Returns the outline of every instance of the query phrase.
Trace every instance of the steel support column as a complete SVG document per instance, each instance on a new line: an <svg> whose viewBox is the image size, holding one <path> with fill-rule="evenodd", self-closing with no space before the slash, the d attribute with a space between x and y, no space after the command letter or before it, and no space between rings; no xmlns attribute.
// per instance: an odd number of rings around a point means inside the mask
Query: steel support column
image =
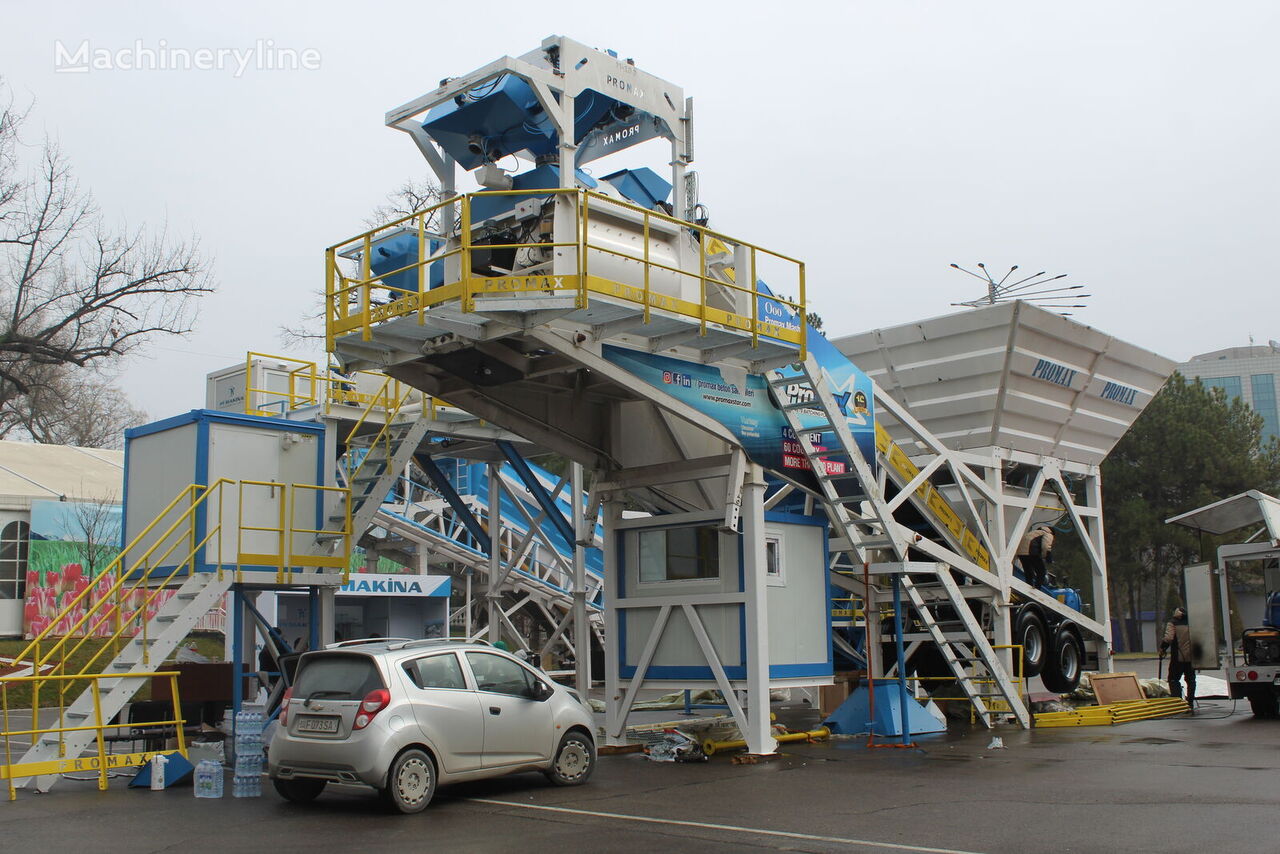
<svg viewBox="0 0 1280 854"><path fill-rule="evenodd" d="M743 565L745 602L747 687L749 702L747 713L748 730L744 734L748 753L763 755L776 753L776 740L772 737L770 715L770 681L767 568L763 503L765 484L762 468L754 463L748 466L742 488Z"/></svg>
<svg viewBox="0 0 1280 854"><path fill-rule="evenodd" d="M607 644L605 664L606 744L616 746L624 744L618 724L622 715L623 695L620 686L621 649L618 610L610 605L618 600L619 580L622 569L617 552L617 534L616 526L621 517L623 503L610 495L602 502L602 514L604 557L603 597L605 602L605 636Z"/></svg>
<svg viewBox="0 0 1280 854"><path fill-rule="evenodd" d="M572 606L573 642L575 657L575 686L585 699L591 685L591 635L587 613L586 556L584 543L593 531L589 532L585 518L583 486L583 470L581 464L574 462L571 469L571 484L570 499L572 503L573 553L573 599Z"/></svg>
<svg viewBox="0 0 1280 854"><path fill-rule="evenodd" d="M494 644L501 639L500 592L497 588L497 580L501 574L501 485L497 464L491 463L487 465L488 483L488 509L487 513L488 537L490 543L488 573L486 589L487 623L487 639Z"/></svg>

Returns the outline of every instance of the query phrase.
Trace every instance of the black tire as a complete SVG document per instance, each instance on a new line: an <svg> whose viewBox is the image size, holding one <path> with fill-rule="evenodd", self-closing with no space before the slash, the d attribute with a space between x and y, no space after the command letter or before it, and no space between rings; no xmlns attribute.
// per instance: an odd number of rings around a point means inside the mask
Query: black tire
<svg viewBox="0 0 1280 854"><path fill-rule="evenodd" d="M272 784L279 795L289 802L301 804L311 802L323 792L326 786L326 781L322 780L304 779L287 780L281 779L273 779Z"/></svg>
<svg viewBox="0 0 1280 854"><path fill-rule="evenodd" d="M1047 659L1040 675L1046 690L1061 694L1072 692L1078 686L1084 659L1083 644L1074 626L1068 623L1059 626L1055 633L1050 655Z"/></svg>
<svg viewBox="0 0 1280 854"><path fill-rule="evenodd" d="M1269 686L1253 689L1248 697L1253 715L1260 718L1276 718L1280 711L1280 701L1275 690Z"/></svg>
<svg viewBox="0 0 1280 854"><path fill-rule="evenodd" d="M387 775L386 783L381 792L383 800L389 809L405 814L419 813L429 804L434 794L437 778L436 768L431 757L421 749L411 748L400 753L392 763Z"/></svg>
<svg viewBox="0 0 1280 854"><path fill-rule="evenodd" d="M591 739L580 731L571 731L563 737L553 758L551 766L546 772L546 776L553 784L561 786L573 786L585 784L595 769L595 754Z"/></svg>
<svg viewBox="0 0 1280 854"><path fill-rule="evenodd" d="M1014 634L1015 642L1023 646L1023 662L1022 675L1029 678L1039 675L1043 670L1050 647L1046 625L1040 614L1034 608L1023 608L1017 616Z"/></svg>

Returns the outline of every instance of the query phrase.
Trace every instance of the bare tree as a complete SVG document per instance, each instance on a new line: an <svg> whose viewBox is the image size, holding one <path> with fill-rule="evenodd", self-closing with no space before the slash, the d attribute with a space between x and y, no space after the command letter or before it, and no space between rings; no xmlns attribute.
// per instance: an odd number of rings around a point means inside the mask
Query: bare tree
<svg viewBox="0 0 1280 854"><path fill-rule="evenodd" d="M75 502L72 506L76 524L84 538L82 547L83 563L87 577L91 579L113 559L120 550L120 526L121 522L119 504L115 495L109 494L99 499Z"/></svg>
<svg viewBox="0 0 1280 854"><path fill-rule="evenodd" d="M195 241L172 241L163 229L152 235L142 229L111 230L90 194L80 188L67 161L55 144L47 140L38 146L26 146L19 135L28 113L16 109L10 96L0 108L0 414L31 408L45 386L61 384L64 394L45 393L46 401L66 400L73 369L108 365L157 335L183 335L191 330L198 297L212 290L208 267ZM25 153L36 152L28 168Z"/></svg>
<svg viewBox="0 0 1280 854"><path fill-rule="evenodd" d="M441 201L441 189L432 180L424 179L406 179L397 190L387 194L383 202L376 206L365 222L368 229L374 229L433 205ZM310 347L324 340L323 319L323 295L319 304L296 324L281 326L279 335L283 344L289 349ZM435 228L438 221L438 210L428 218L427 230Z"/></svg>
<svg viewBox="0 0 1280 854"><path fill-rule="evenodd" d="M383 203L377 206L372 213L365 221L368 228L375 228L406 216L441 202L441 191L439 186L429 179L406 179L397 190L387 195ZM431 231L437 218L434 212L429 219L427 227Z"/></svg>
<svg viewBox="0 0 1280 854"><path fill-rule="evenodd" d="M146 413L134 407L124 392L107 377L91 369L53 365L32 365L27 375L28 393L0 402L0 438L17 438L48 444L60 444L99 448L119 448L123 446L123 431L146 422Z"/></svg>

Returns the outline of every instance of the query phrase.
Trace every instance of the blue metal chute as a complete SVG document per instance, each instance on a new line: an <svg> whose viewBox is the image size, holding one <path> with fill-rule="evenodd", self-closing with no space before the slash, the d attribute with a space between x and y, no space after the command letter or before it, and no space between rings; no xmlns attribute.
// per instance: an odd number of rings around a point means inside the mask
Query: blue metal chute
<svg viewBox="0 0 1280 854"><path fill-rule="evenodd" d="M487 555L492 553L492 543L488 533L455 489L449 479L439 468L431 457L423 454L415 454L414 460L431 482L433 487L441 496L455 513L480 546L482 551Z"/></svg>
<svg viewBox="0 0 1280 854"><path fill-rule="evenodd" d="M553 525L569 547L572 548L575 538L571 523L552 499L546 489L530 469L529 465L509 441L497 441L496 445L535 500L540 508L544 511L549 522Z"/></svg>
<svg viewBox="0 0 1280 854"><path fill-rule="evenodd" d="M387 287L415 293L419 291L418 279L419 239L416 234L408 231L399 231L373 242L371 248L370 269ZM444 259L428 263L426 272L428 289L440 288L444 283ZM445 241L429 237L426 241L429 255L433 255L442 249Z"/></svg>
<svg viewBox="0 0 1280 854"><path fill-rule="evenodd" d="M636 169L626 169L604 176L602 180L612 185L625 197L633 203L651 210L656 209L658 203L666 201L673 186L646 166Z"/></svg>
<svg viewBox="0 0 1280 854"><path fill-rule="evenodd" d="M510 155L521 154L533 157L553 153L558 142L554 126L530 85L515 75L505 74L430 110L422 127L463 169L469 170ZM634 111L612 98L590 90L585 90L574 99L574 143L579 142L596 127L625 122Z"/></svg>

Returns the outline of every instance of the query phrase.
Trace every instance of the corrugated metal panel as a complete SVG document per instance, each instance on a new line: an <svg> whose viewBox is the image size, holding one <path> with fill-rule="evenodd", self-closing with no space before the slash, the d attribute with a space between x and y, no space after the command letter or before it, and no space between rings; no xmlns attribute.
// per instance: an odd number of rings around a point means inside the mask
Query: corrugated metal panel
<svg viewBox="0 0 1280 854"><path fill-rule="evenodd" d="M46 499L62 497L72 500L120 501L123 487L123 451L80 448L9 441L0 441L0 495Z"/></svg>
<svg viewBox="0 0 1280 854"><path fill-rule="evenodd" d="M1177 363L1056 314L1023 302L1011 302L833 340L834 344L945 443L957 450L1000 447L1089 464L1099 464L1171 374ZM905 431L890 423L888 428L896 441L905 438Z"/></svg>

